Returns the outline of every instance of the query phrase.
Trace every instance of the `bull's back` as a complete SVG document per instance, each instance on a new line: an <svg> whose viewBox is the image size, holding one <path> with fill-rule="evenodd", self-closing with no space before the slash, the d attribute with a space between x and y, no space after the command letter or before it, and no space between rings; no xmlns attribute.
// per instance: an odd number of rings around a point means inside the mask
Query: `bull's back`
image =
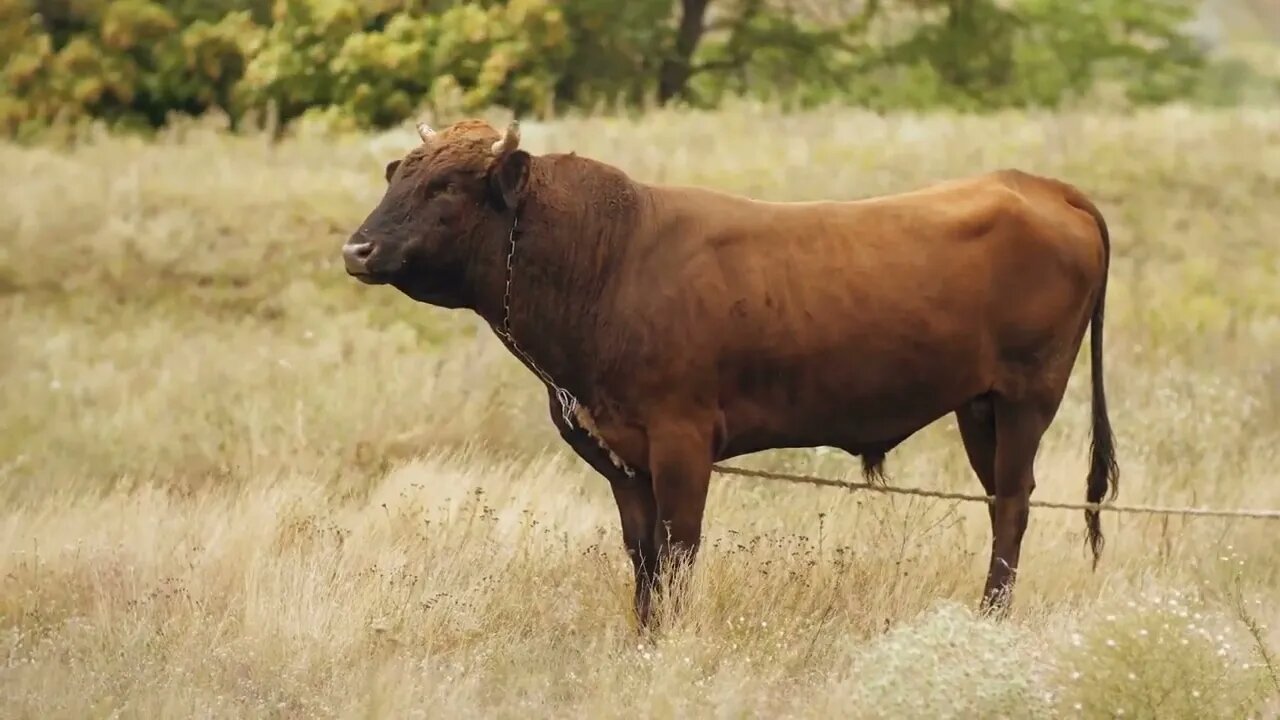
<svg viewBox="0 0 1280 720"><path fill-rule="evenodd" d="M1100 257L1096 228L1089 217L1066 203L1056 189L1037 178L1014 173L998 173L939 185L919 191L852 202L799 204L755 203L722 213L729 220L705 233L701 258L689 267L702 269L700 279L717 278L710 288L723 294L705 305L722 305L728 326L755 328L755 333L732 333L728 340L758 352L785 342L816 350L842 350L888 336L916 342L932 338L951 346L964 341L956 333L969 334L983 320L1014 320L1010 305L1057 293L1069 295L1093 281Z"/></svg>

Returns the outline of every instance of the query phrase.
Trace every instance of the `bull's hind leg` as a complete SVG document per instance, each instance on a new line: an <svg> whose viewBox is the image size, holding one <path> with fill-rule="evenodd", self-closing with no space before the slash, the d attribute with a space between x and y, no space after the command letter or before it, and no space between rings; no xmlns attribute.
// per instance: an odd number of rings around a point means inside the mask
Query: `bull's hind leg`
<svg viewBox="0 0 1280 720"><path fill-rule="evenodd" d="M993 399L990 395L984 395L967 403L956 411L956 417L963 444L971 466L989 497L995 494L995 472L996 430ZM994 506L988 504L988 509L994 533Z"/></svg>
<svg viewBox="0 0 1280 720"><path fill-rule="evenodd" d="M997 395L994 401L996 441L994 459L994 503L991 509L993 540L990 564L982 604L983 611L1001 616L1007 614L1018 567L1021 544L1028 522L1030 497L1035 487L1034 460L1042 437L1052 418L1053 408L1026 401L1012 402Z"/></svg>

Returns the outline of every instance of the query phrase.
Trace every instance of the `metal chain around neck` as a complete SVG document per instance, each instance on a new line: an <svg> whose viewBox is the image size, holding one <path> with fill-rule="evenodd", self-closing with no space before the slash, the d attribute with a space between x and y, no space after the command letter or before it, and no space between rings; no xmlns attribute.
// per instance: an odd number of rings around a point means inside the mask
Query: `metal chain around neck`
<svg viewBox="0 0 1280 720"><path fill-rule="evenodd" d="M503 301L503 317L501 327L496 329L497 333L514 353L523 359L527 365L531 369L552 389L561 407L562 416L566 424L571 427L577 425L574 421L579 404L577 400L571 392L556 383L549 373L543 370L519 344L511 333L511 297L512 291L514 258L516 250L516 238L518 226L518 211L514 213L508 240L508 251L506 256Z"/></svg>
<svg viewBox="0 0 1280 720"><path fill-rule="evenodd" d="M629 478L634 478L637 472L610 448L594 427L594 422L586 412L587 422L583 422L578 412L582 409L576 397L567 389L557 384L554 380L516 341L511 331L511 300L518 225L518 210L513 213L513 218L508 240L508 249L505 264L502 325L494 330L513 353L517 354L526 364L553 392L560 405L562 416L567 427L581 430L594 440L606 454L611 462Z"/></svg>

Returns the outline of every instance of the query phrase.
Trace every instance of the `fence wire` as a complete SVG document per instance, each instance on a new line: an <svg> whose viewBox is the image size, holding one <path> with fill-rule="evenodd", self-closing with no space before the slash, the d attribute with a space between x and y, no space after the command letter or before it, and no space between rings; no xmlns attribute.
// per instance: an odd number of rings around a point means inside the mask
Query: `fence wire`
<svg viewBox="0 0 1280 720"><path fill-rule="evenodd" d="M850 491L865 491L989 504L994 501L994 497L982 495L908 487L896 487L866 482L860 482L797 474L755 470L717 464L712 469L719 474L846 489ZM1245 518L1255 519L1280 520L1280 510L1223 509L1191 507L1183 508L1107 503L1081 503L1048 501L1031 499L1029 504L1033 507L1076 510L1096 510L1104 512L1174 516Z"/></svg>

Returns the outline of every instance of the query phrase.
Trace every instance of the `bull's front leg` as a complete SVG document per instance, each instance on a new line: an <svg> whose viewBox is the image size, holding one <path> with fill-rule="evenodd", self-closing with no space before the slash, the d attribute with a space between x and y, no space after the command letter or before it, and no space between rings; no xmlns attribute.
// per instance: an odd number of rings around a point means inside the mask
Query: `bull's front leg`
<svg viewBox="0 0 1280 720"><path fill-rule="evenodd" d="M623 542L633 566L634 578L634 591L633 606L641 628L647 626L650 618L652 594L655 586L658 562L657 541L655 531L658 515L650 475L642 470L636 468L634 477L630 477L613 463L608 454L589 433L580 428L568 425L565 421L555 394L550 392L551 417L562 438L582 460L609 481L619 513Z"/></svg>
<svg viewBox="0 0 1280 720"><path fill-rule="evenodd" d="M657 513L653 492L647 475L630 478L620 473L623 477L610 480L621 523L623 541L633 565L634 579L634 591L633 604L637 619L642 629L648 626L651 618L652 595L657 585L658 561L659 554L655 532Z"/></svg>
<svg viewBox="0 0 1280 720"><path fill-rule="evenodd" d="M657 579L659 587L671 587L670 581L693 562L700 546L702 525L712 466L710 425L686 421L672 421L649 429L649 464L657 514Z"/></svg>

